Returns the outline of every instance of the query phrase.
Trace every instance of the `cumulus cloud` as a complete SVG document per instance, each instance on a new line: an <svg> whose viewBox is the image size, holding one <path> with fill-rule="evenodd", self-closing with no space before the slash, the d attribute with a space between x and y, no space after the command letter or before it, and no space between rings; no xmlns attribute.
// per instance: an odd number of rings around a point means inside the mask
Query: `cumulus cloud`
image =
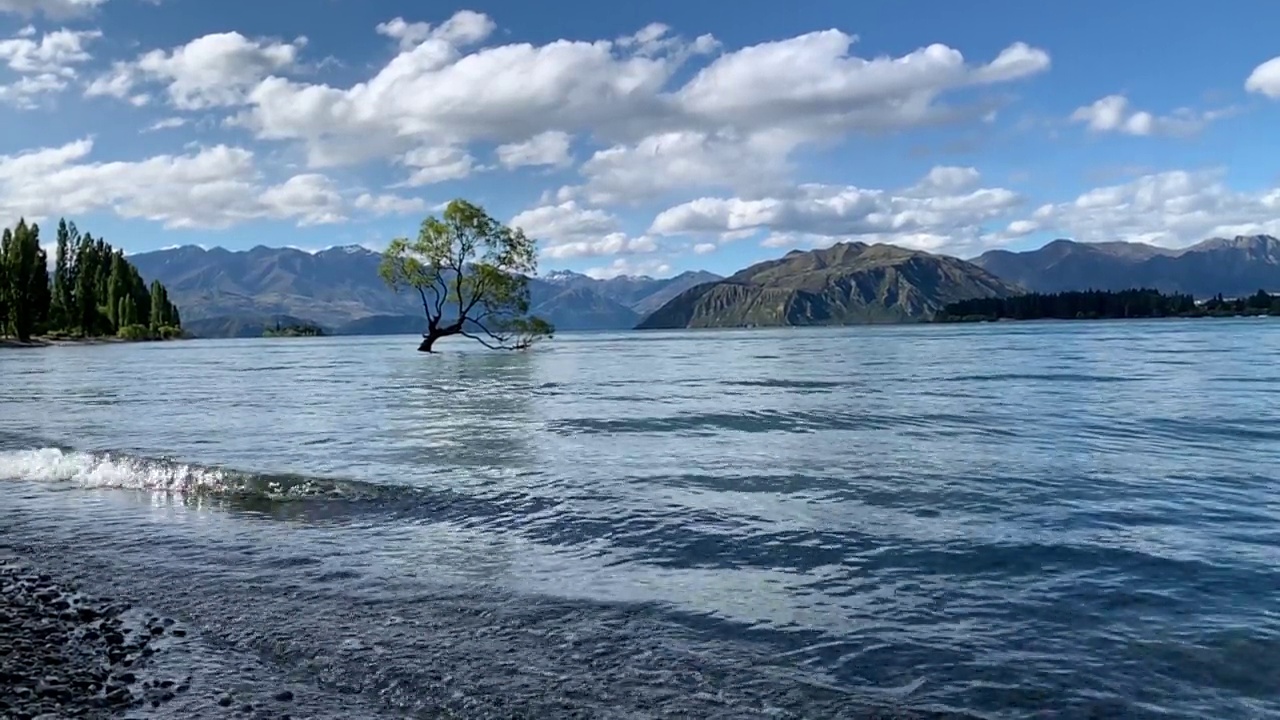
<svg viewBox="0 0 1280 720"><path fill-rule="evenodd" d="M541 133L521 142L499 145L495 151L500 163L509 170L526 166L547 166L562 167L573 162L570 154L571 136L565 132L552 130Z"/></svg>
<svg viewBox="0 0 1280 720"><path fill-rule="evenodd" d="M61 215L76 215L106 210L122 218L154 220L169 228L223 228L253 219L291 220L303 225L337 222L343 219L341 197L328 179L316 174L297 175L277 185L266 184L255 166L252 151L218 144L183 155L160 155L138 161L95 162L88 159L94 146L92 139L83 139L65 145L0 156L0 224L20 216L39 218Z"/></svg>
<svg viewBox="0 0 1280 720"><path fill-rule="evenodd" d="M1051 62L1046 52L1018 43L1008 48L988 65L970 66L959 50L936 43L897 58L879 57L868 60L849 53L857 37L833 29L748 47L720 56L676 93L681 106L688 112L719 124L739 126L744 122L759 125L797 124L819 130L860 127L877 128L910 126L938 118L939 109L934 102L940 94L960 87L1005 82L1045 71Z"/></svg>
<svg viewBox="0 0 1280 720"><path fill-rule="evenodd" d="M38 96L59 91L66 86L66 81L53 74L42 74L38 75L21 77L16 81L7 85L0 85L0 103L8 104L21 109L31 109L37 107Z"/></svg>
<svg viewBox="0 0 1280 720"><path fill-rule="evenodd" d="M396 215L418 213L426 210L426 203L420 198L411 198L388 194L375 195L368 193L362 193L355 200L353 204L358 209L377 215Z"/></svg>
<svg viewBox="0 0 1280 720"><path fill-rule="evenodd" d="M75 66L88 62L92 58L85 45L102 36L97 30L75 31L64 29L46 33L37 40L34 28L25 26L14 37L0 40L0 61L18 78L7 85L0 85L0 100L24 108L35 107L37 96L63 90L78 74Z"/></svg>
<svg viewBox="0 0 1280 720"><path fill-rule="evenodd" d="M936 167L919 184L898 192L855 187L814 184L801 185L788 195L755 199L703 197L665 210L655 218L649 231L660 235L701 234L727 239L766 232L765 246L830 244L845 239L858 239L871 242L887 242L928 250L971 249L999 242L999 238L985 229L986 224L1011 212L1023 202L1021 196L1007 189L973 187L979 179L975 169Z"/></svg>
<svg viewBox="0 0 1280 720"><path fill-rule="evenodd" d="M1144 242L1167 247L1183 247L1210 237L1256 234L1280 234L1280 189L1270 189L1259 192L1240 192L1228 188L1223 181L1224 172L1220 170L1188 171L1180 170L1145 175L1127 183L1096 188L1068 202L1042 205L1027 221L1041 228L1085 241L1125 241Z"/></svg>
<svg viewBox="0 0 1280 720"><path fill-rule="evenodd" d="M933 193L951 193L966 190L977 185L981 176L977 168L969 167L935 166L915 188L916 192Z"/></svg>
<svg viewBox="0 0 1280 720"><path fill-rule="evenodd" d="M1280 99L1280 55L1261 64L1254 69L1246 80L1245 87L1247 91L1263 95L1275 99Z"/></svg>
<svg viewBox="0 0 1280 720"><path fill-rule="evenodd" d="M607 265L590 267L583 273L597 279L608 279L625 276L633 277L638 276L663 277L670 276L673 271L668 261L660 259L649 259L639 260L624 257L616 259Z"/></svg>
<svg viewBox="0 0 1280 720"><path fill-rule="evenodd" d="M400 52L370 78L347 87L299 81L273 72L247 92L234 122L264 139L301 142L313 168L399 157L418 146L471 148L472 143L494 143L505 168L566 163L570 136L591 137L606 147L589 161L583 191L602 199L662 190L654 185L699 182L724 170L734 153L750 156L734 165L731 176L740 180L753 174L743 169L759 158L763 174L784 167L787 154L803 143L836 137L851 131L906 127L959 117L940 100L948 91L1012 81L1042 72L1050 65L1046 52L1015 42L987 64L969 62L956 49L934 44L900 57L860 58L850 52L856 38L834 29L721 53L693 73L688 65L722 50L714 36L685 39L657 22L626 37L591 41L562 39L543 44L515 43L474 47L490 37L496 26L487 16L464 10L439 25L396 18L378 25L376 31L397 41ZM662 170L644 182L617 182L616 177L640 178L655 164Z"/></svg>
<svg viewBox="0 0 1280 720"><path fill-rule="evenodd" d="M574 201L568 201L557 205L546 205L523 211L512 218L509 225L523 229L530 237L557 242L581 239L585 237L605 235L619 230L620 224L617 217L603 210L584 208Z"/></svg>
<svg viewBox="0 0 1280 720"><path fill-rule="evenodd" d="M656 198L675 190L702 189L730 189L760 191L773 187L791 169L786 156L799 142L794 135L783 132L762 132L745 136L732 131L709 132L691 131L677 131L647 136L635 144L620 144L595 152L579 169L585 180L583 185L567 189L568 194L577 194L596 204L637 202Z"/></svg>
<svg viewBox="0 0 1280 720"><path fill-rule="evenodd" d="M437 28L426 22L408 22L401 17L379 24L375 28L378 33L398 41L401 52L409 51L430 39L437 39L456 47L463 47L484 41L496 28L496 24L488 17L480 13L464 10L457 13Z"/></svg>
<svg viewBox="0 0 1280 720"><path fill-rule="evenodd" d="M621 223L617 217L603 210L583 207L571 200L557 205L545 205L521 212L510 221L510 226L522 228L527 235L540 241L540 251L543 256L556 259L647 253L658 251L658 244L648 236L632 237L621 231Z"/></svg>
<svg viewBox="0 0 1280 720"><path fill-rule="evenodd" d="M403 184L409 186L421 186L465 178L469 176L475 168L475 159L468 153L456 147L425 147L415 149L402 156L401 163L414 169L412 174Z"/></svg>
<svg viewBox="0 0 1280 720"><path fill-rule="evenodd" d="M1158 135L1190 135L1198 132L1211 122L1227 115L1230 110L1221 110L1197 112L1189 108L1180 108L1167 115L1160 116L1133 108L1127 97L1117 94L1104 97L1087 106L1076 109L1069 118L1073 122L1085 124L1091 131L1102 133L1112 132L1138 136Z"/></svg>
<svg viewBox="0 0 1280 720"><path fill-rule="evenodd" d="M108 0L0 0L0 13L12 13L25 17L29 17L40 14L53 19L62 19L87 15L106 3Z"/></svg>
<svg viewBox="0 0 1280 720"><path fill-rule="evenodd" d="M154 50L141 55L135 61L114 63L112 71L94 80L85 91L88 96L108 95L123 98L134 96L135 86L153 82L165 85L171 105L182 110L195 110L239 105L245 101L248 91L264 78L274 73L294 68L306 39L299 38L291 42L249 38L235 31L205 35L170 51Z"/></svg>
<svg viewBox="0 0 1280 720"><path fill-rule="evenodd" d="M101 31L73 31L64 29L44 34L38 42L33 39L34 32L23 32L32 28L26 28L16 37L0 41L0 59L13 71L25 74L51 73L74 77L73 65L88 61L92 57L84 48L87 41L101 37Z"/></svg>

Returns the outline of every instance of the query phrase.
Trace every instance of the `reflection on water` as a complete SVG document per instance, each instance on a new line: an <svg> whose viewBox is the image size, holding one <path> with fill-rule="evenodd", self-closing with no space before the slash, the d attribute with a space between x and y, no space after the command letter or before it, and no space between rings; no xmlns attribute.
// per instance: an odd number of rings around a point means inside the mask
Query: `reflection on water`
<svg viewBox="0 0 1280 720"><path fill-rule="evenodd" d="M1280 618L1274 611L1280 564L1279 426L1271 359L1280 348L1280 324L1218 321L855 328L849 330L567 335L530 354L488 353L454 343L425 358L404 338L207 341L0 353L0 373L14 390L0 411L0 524L6 540L36 547L87 583L182 616L201 628L208 654L246 653L352 703L347 716L455 712L463 716L855 717L858 708L903 708L1009 717L1273 717L1280 713ZM209 661L205 671L229 682L243 663Z"/></svg>

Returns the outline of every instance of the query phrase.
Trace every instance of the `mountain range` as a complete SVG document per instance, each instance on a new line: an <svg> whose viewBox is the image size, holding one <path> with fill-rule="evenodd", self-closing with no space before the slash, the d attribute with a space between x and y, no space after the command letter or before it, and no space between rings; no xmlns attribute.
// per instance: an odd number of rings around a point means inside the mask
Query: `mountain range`
<svg viewBox="0 0 1280 720"><path fill-rule="evenodd" d="M1153 288L1167 293L1186 293L1202 299L1220 294L1230 297L1249 296L1261 288L1270 292L1280 290L1280 241L1268 234L1210 239L1182 250L1172 250L1139 243L1112 242L1104 243L1084 243L1061 239L1053 241L1038 250L1023 252L993 250L973 259L973 263L1008 281L1038 292L1057 292L1075 290L1119 290L1137 287Z"/></svg>
<svg viewBox="0 0 1280 720"><path fill-rule="evenodd" d="M556 271L530 279L531 311L563 330L892 322L926 317L948 301L1024 292L1147 287L1206 298L1220 293L1230 297L1280 289L1280 240L1264 235L1211 239L1179 251L1126 242L1092 243L1058 239L1038 249L1022 252L994 250L968 260L885 245L843 243L819 251L794 251L781 258L753 265L727 278L704 272L687 272L671 278L631 277L597 279L569 271ZM316 252L259 246L245 252L185 246L129 256L144 278L164 282L190 333L206 337L257 336L277 324L316 323L332 334L394 334L422 332L425 321L416 296L389 291L377 274L380 254L355 245Z"/></svg>
<svg viewBox="0 0 1280 720"><path fill-rule="evenodd" d="M258 246L246 251L185 246L128 256L145 279L163 278L171 299L182 310L185 329L200 337L237 337L260 336L263 328L283 324L316 323L332 334L394 334L422 332L425 322L419 300L414 293L395 293L387 287L378 274L380 254L359 246L338 247L312 253L296 249ZM619 329L633 327L647 314L687 288L720 278L709 272L688 272L665 279L628 276L602 280L567 271L559 271L529 280L531 311L563 330Z"/></svg>

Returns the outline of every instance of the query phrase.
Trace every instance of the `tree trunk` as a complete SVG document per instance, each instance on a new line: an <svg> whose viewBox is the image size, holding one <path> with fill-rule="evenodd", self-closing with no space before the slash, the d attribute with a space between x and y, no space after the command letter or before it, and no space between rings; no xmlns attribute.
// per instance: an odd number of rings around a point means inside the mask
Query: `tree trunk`
<svg viewBox="0 0 1280 720"><path fill-rule="evenodd" d="M434 343L441 338L462 333L463 322L459 321L443 327L438 327L438 318L429 324L428 332L423 335L423 339L418 349L421 352L432 353Z"/></svg>

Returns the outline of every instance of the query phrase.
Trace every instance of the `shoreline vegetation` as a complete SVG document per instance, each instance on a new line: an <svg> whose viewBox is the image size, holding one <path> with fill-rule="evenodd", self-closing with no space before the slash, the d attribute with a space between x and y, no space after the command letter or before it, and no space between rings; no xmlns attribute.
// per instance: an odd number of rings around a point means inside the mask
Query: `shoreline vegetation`
<svg viewBox="0 0 1280 720"><path fill-rule="evenodd" d="M980 322L1054 319L1061 320L1140 319L1262 316L1280 316L1280 296L1274 296L1261 289L1251 296L1240 298L1224 298L1221 294L1199 303L1189 294L1165 294L1155 289L1141 288L1121 291L1072 291L1056 293L1033 293L1001 298L980 298L950 303L935 315L932 322L943 323Z"/></svg>
<svg viewBox="0 0 1280 720"><path fill-rule="evenodd" d="M155 280L148 286L135 267L126 259L123 251L88 233L81 234L74 224L60 219L56 232L56 255L51 277L47 255L40 243L40 227L20 219L14 228L4 228L0 236L0 347L43 347L72 344L90 344L178 339L184 337L179 310L169 299L165 285Z"/></svg>
<svg viewBox="0 0 1280 720"><path fill-rule="evenodd" d="M262 337L324 337L328 335L323 328L316 324L310 323L283 325L277 322L274 328L268 328L263 331Z"/></svg>

